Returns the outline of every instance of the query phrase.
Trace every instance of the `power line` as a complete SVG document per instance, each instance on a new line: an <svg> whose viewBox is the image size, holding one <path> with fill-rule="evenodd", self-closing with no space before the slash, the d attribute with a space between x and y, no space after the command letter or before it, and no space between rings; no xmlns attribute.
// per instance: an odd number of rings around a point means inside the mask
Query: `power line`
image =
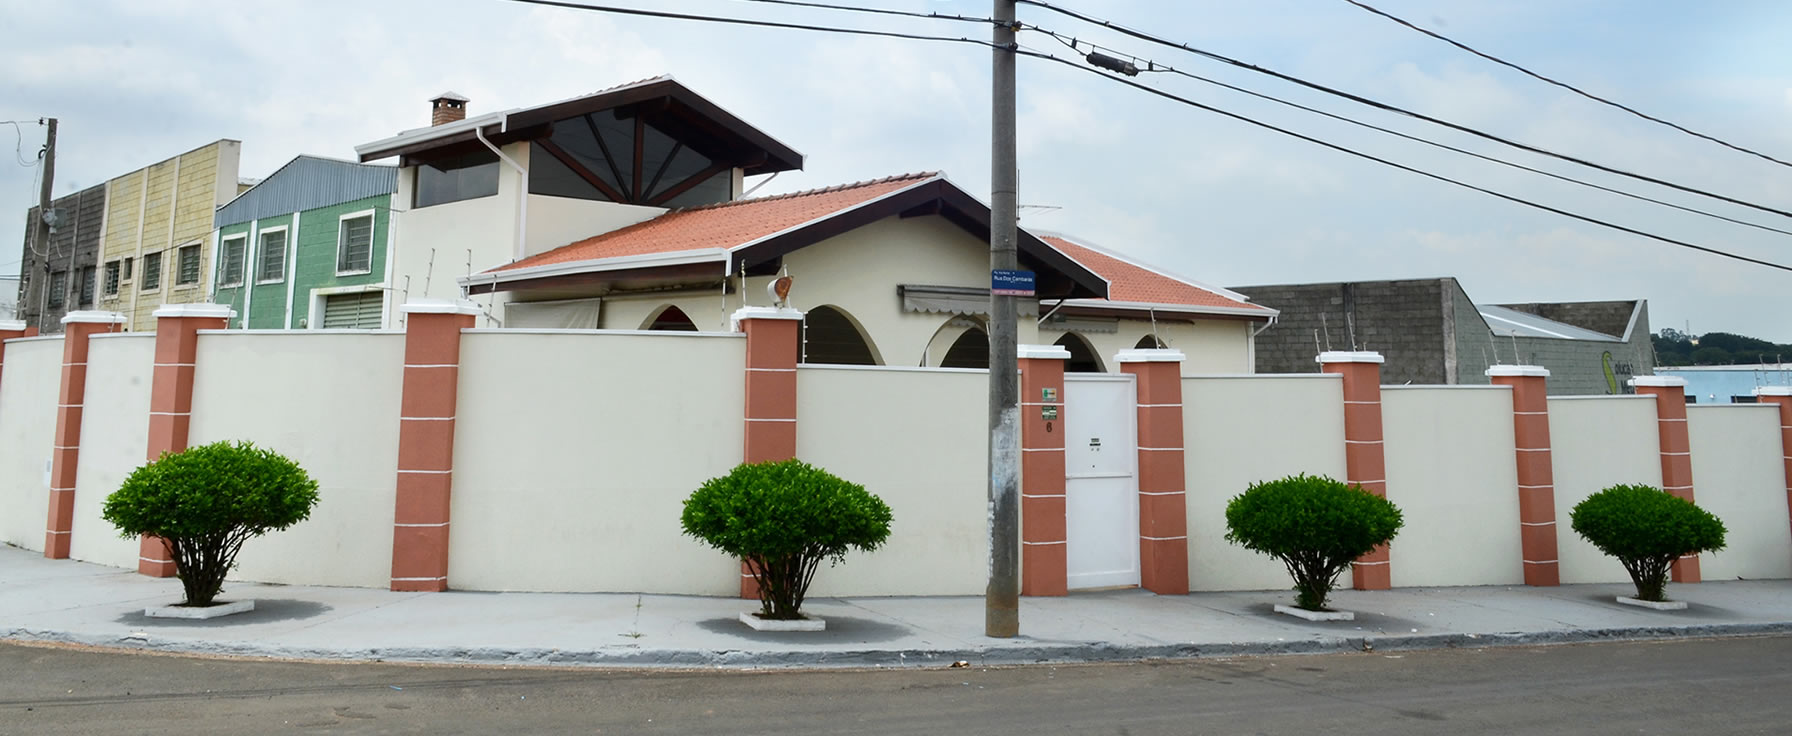
<svg viewBox="0 0 1793 736"><path fill-rule="evenodd" d="M1320 84L1132 29L1104 20L1055 6L1039 0L1016 0L1020 2L1039 7L1139 39L1176 49L1272 77L1382 110L1412 117L1530 152L1572 162L1612 174L1628 177L1786 217L1793 217L1793 213L1623 170L1523 143Z"/></svg>
<svg viewBox="0 0 1793 736"><path fill-rule="evenodd" d="M577 3L557 0L509 0L519 3L616 14L775 28L917 40L965 43L993 48L992 42L962 37L935 36L865 29L857 29L717 16L713 16Z"/></svg>
<svg viewBox="0 0 1793 736"><path fill-rule="evenodd" d="M33 121L17 121L10 120L6 121L0 121L0 124L11 124L15 129L15 161L22 167L31 167L37 165L37 161L28 161L24 159L22 151L22 129L20 125L35 122Z"/></svg>
<svg viewBox="0 0 1793 736"><path fill-rule="evenodd" d="M1074 38L1069 39L1055 32L1030 26L1030 30L1047 34L1078 52L1077 44L1085 44L1094 48L1128 56L1147 65L1137 71L1171 73L1350 124L1494 163L1606 192L1736 224L1781 234L1793 235L1793 231L1783 230L1661 200L1567 176L1471 151L1351 118L1177 69L1157 62L1139 59L1126 52Z"/></svg>
<svg viewBox="0 0 1793 736"><path fill-rule="evenodd" d="M995 23L994 19L929 12L918 12L889 9L852 6L797 0L739 0L746 2L822 9L894 16L979 23L989 25Z"/></svg>
<svg viewBox="0 0 1793 736"><path fill-rule="evenodd" d="M1625 226L1528 200L1385 159L1214 107L1134 81L1104 73L1100 70L1082 65L1053 55L1017 49L1017 54L1051 61L1068 66L1193 107L1218 114L1354 156L1486 194L1508 201L1631 234L1699 251L1782 270L1793 271L1792 267L1653 234Z"/></svg>
<svg viewBox="0 0 1793 736"><path fill-rule="evenodd" d="M1638 117L1717 144L1785 166L1793 166L1792 163L1689 129L1675 123L1646 114L1623 104L1586 92L1574 86L1532 71L1520 65L1481 51L1415 24L1357 0L1343 0L1348 3L1373 14L1381 16L1407 28L1447 43L1471 54L1518 71L1539 80L1559 87L1591 100L1622 110Z"/></svg>

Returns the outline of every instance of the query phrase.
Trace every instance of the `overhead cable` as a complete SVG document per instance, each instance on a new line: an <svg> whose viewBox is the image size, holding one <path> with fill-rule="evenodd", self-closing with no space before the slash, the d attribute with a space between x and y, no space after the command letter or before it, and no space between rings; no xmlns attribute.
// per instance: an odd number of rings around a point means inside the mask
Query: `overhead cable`
<svg viewBox="0 0 1793 736"><path fill-rule="evenodd" d="M1449 44L1471 54L1518 71L1539 80L1567 90L1590 100L1619 109L1638 117L1723 146L1785 166L1793 166L1793 162L1787 161L1689 129L1678 124L1646 114L1628 106L1585 91L1567 83L1543 75L1504 59L1478 50L1448 37L1421 27L1401 18L1357 0L1342 0L1371 13L1385 18L1405 27Z"/></svg>
<svg viewBox="0 0 1793 736"><path fill-rule="evenodd" d="M1142 71L1174 74L1336 120L1486 161L1606 192L1744 226L1781 234L1793 235L1793 231L1784 230L1673 203L1575 178L1464 149L1355 119L1181 70L1155 61L1147 61ZM1119 54L1124 52L1036 27L1029 26L1030 30L1052 36L1078 53L1083 53L1078 44ZM1137 70L1139 59L1135 58L1133 65Z"/></svg>
<svg viewBox="0 0 1793 736"><path fill-rule="evenodd" d="M1017 54L1063 64L1142 91L1309 142L1337 151L1516 203L1618 231L1715 255L1787 271L1793 271L1793 267L1666 237L1496 191L1369 154L1208 105L1125 78L1106 73L1101 70L1052 55L1026 50L1016 50Z"/></svg>
<svg viewBox="0 0 1793 736"><path fill-rule="evenodd" d="M1690 193L1786 217L1793 217L1793 212L1762 205L1636 173L1619 169L1517 141L1310 81L1126 27L1103 19L1093 17L1038 0L1016 0L1022 3L1042 8L1142 40L1180 50L1282 80L1389 112L1404 115L1530 152L1567 161L1613 174L1632 178Z"/></svg>
<svg viewBox="0 0 1793 736"><path fill-rule="evenodd" d="M774 28L930 41L965 43L994 48L993 42L963 37L936 36L866 29L847 28L718 16L713 16L569 2L558 0L509 0L519 3L616 14Z"/></svg>

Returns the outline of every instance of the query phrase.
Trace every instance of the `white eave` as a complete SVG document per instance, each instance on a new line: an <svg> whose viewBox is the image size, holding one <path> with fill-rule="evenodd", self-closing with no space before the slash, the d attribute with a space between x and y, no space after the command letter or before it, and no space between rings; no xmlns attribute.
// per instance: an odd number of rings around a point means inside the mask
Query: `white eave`
<svg viewBox="0 0 1793 736"><path fill-rule="evenodd" d="M720 248L701 249L552 263L535 266L486 272L457 277L458 284L466 286L497 284L567 275L713 262L724 263L728 262L729 250Z"/></svg>
<svg viewBox="0 0 1793 736"><path fill-rule="evenodd" d="M445 124L407 130L387 138L355 146L354 149L358 156L365 156L372 152L384 151L419 142L428 141L495 124L506 124L509 116L518 110L511 109L490 113Z"/></svg>
<svg viewBox="0 0 1793 736"><path fill-rule="evenodd" d="M1257 305L1237 307L1116 301L1101 299L1071 299L1064 302L1066 307L1076 307L1114 309L1129 311L1148 311L1187 314L1208 314L1232 316L1244 316L1268 319L1276 317L1280 314L1279 310Z"/></svg>

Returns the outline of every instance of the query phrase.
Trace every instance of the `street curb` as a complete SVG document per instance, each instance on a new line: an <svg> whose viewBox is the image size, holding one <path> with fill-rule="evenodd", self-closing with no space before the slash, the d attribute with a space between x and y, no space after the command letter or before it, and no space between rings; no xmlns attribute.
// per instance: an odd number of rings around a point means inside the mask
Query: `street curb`
<svg viewBox="0 0 1793 736"><path fill-rule="evenodd" d="M963 661L981 666L1088 663L1361 652L1376 652L1733 637L1787 634L1793 630L1793 621L1679 626L1625 627L1528 632L1328 637L1292 641L1170 644L1120 646L1103 643L1003 646L932 650L752 651L730 650L583 650L483 647L411 647L336 649L274 646L252 642L217 642L159 638L145 635L97 636L62 631L15 628L0 632L0 640L73 644L100 648L253 658L455 664L639 668L933 668Z"/></svg>

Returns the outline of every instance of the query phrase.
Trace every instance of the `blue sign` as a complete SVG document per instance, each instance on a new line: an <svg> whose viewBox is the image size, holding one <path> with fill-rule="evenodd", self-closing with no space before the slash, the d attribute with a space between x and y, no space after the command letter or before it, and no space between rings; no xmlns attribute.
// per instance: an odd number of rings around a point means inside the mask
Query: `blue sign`
<svg viewBox="0 0 1793 736"><path fill-rule="evenodd" d="M996 295L1019 296L1035 296L1035 275L1032 271L1010 270L993 270L992 276L991 294Z"/></svg>

